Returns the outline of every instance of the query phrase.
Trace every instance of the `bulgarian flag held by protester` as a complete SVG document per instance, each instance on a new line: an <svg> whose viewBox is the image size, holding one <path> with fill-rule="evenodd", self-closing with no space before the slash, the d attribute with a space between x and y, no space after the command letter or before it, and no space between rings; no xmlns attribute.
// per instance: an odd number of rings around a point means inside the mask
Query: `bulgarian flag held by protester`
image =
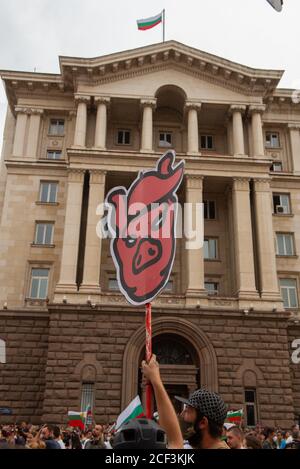
<svg viewBox="0 0 300 469"><path fill-rule="evenodd" d="M243 415L243 409L239 409L241 410L234 411L230 411L227 413L226 422L233 423L237 425L239 425L241 422Z"/></svg>
<svg viewBox="0 0 300 469"><path fill-rule="evenodd" d="M146 19L143 19L137 20L137 25L139 30L147 30L152 28L156 26L162 22L163 20L163 12L162 12L157 15Z"/></svg>
<svg viewBox="0 0 300 469"><path fill-rule="evenodd" d="M83 431L85 427L86 412L79 412L69 411L68 414L68 426L69 426L82 429Z"/></svg>
<svg viewBox="0 0 300 469"><path fill-rule="evenodd" d="M128 406L119 416L117 420L115 429L117 430L124 424L129 421L133 419L141 418L145 416L144 413L140 398L138 395Z"/></svg>

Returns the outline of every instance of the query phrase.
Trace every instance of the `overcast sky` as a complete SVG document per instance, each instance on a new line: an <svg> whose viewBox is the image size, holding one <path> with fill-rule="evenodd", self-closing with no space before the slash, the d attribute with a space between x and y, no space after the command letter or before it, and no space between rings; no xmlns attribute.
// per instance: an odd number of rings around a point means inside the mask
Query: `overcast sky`
<svg viewBox="0 0 300 469"><path fill-rule="evenodd" d="M300 0L284 0L284 8L281 14L274 11L266 0L163 0L82 0L0 0L0 69L33 71L59 73L58 55L67 55L85 57L92 57L156 43L162 41L162 28L158 26L148 31L137 31L136 19L153 16L166 8L166 40L173 39L191 46L252 67L282 69L287 70L280 84L281 87L300 88L300 64L299 55L300 33L299 27L300 9ZM2 136L6 106L6 100L2 83L0 89L0 147L2 143Z"/></svg>

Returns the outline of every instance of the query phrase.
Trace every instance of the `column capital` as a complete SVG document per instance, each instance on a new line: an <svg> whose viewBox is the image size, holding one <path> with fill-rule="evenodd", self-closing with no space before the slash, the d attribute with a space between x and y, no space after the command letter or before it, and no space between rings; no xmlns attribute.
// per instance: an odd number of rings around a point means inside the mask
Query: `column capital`
<svg viewBox="0 0 300 469"><path fill-rule="evenodd" d="M189 189L202 189L203 185L204 176L200 175L191 175L187 174L186 177L186 188Z"/></svg>
<svg viewBox="0 0 300 469"><path fill-rule="evenodd" d="M85 171L84 169L76 168L69 168L68 171L68 182L83 182L84 178Z"/></svg>
<svg viewBox="0 0 300 469"><path fill-rule="evenodd" d="M270 179L264 178L253 178L255 190L257 192L269 192L270 190Z"/></svg>
<svg viewBox="0 0 300 469"><path fill-rule="evenodd" d="M300 129L300 123L290 123L292 124L288 124L288 128L290 131L294 130L299 131Z"/></svg>
<svg viewBox="0 0 300 469"><path fill-rule="evenodd" d="M155 109L157 104L157 99L142 99L141 98L140 103L141 108L150 107L153 109Z"/></svg>
<svg viewBox="0 0 300 469"><path fill-rule="evenodd" d="M75 101L77 105L80 103L85 103L86 105L90 104L91 98L90 96L84 95L75 95Z"/></svg>
<svg viewBox="0 0 300 469"><path fill-rule="evenodd" d="M94 99L95 104L98 105L102 104L106 105L107 108L110 105L111 99L110 97L99 96L95 96Z"/></svg>
<svg viewBox="0 0 300 469"><path fill-rule="evenodd" d="M98 169L97 170L93 169L91 170L89 170L90 176L90 184L105 184L105 182L107 171Z"/></svg>
<svg viewBox="0 0 300 469"><path fill-rule="evenodd" d="M258 105L250 105L248 109L248 113L251 117L254 114L261 114L261 115L265 112L266 108L266 106L265 105L261 105L257 104Z"/></svg>
<svg viewBox="0 0 300 469"><path fill-rule="evenodd" d="M186 101L185 106L185 111L194 110L196 110L198 112L201 110L202 104L201 102Z"/></svg>
<svg viewBox="0 0 300 469"><path fill-rule="evenodd" d="M233 190L240 191L249 191L250 189L249 185L250 179L245 177L235 177L232 179L233 183Z"/></svg>
<svg viewBox="0 0 300 469"><path fill-rule="evenodd" d="M31 110L30 108L21 106L15 106L15 113L18 114L24 114L29 115Z"/></svg>
<svg viewBox="0 0 300 469"><path fill-rule="evenodd" d="M30 108L29 112L31 116L32 115L37 115L42 116L44 114L44 110L39 108Z"/></svg>
<svg viewBox="0 0 300 469"><path fill-rule="evenodd" d="M229 115L231 115L236 112L238 112L242 114L244 114L246 110L246 106L244 105L237 104L233 105L230 105L229 110Z"/></svg>

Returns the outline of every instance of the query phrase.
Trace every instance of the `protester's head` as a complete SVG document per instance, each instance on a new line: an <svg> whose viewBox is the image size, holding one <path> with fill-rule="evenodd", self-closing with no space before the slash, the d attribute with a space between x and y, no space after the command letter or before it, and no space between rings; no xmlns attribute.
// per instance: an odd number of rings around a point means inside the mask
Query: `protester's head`
<svg viewBox="0 0 300 469"><path fill-rule="evenodd" d="M265 439L272 440L273 440L273 439L275 435L275 429L272 427L266 427L264 430Z"/></svg>
<svg viewBox="0 0 300 469"><path fill-rule="evenodd" d="M73 431L71 435L71 448L74 449L82 449L82 447L79 435L76 431Z"/></svg>
<svg viewBox="0 0 300 469"><path fill-rule="evenodd" d="M193 447L201 446L202 439L208 436L212 439L220 439L223 432L223 427L227 414L226 406L222 398L217 394L204 389L199 389L192 394L189 399L187 399L176 396L176 399L184 404L184 409L181 415L186 422L192 424L194 428L194 435L189 439L190 443Z"/></svg>
<svg viewBox="0 0 300 469"><path fill-rule="evenodd" d="M132 420L124 424L116 433L111 443L114 450L129 449L129 450L136 449L166 449L166 444L167 444L165 431L154 421L147 419L135 419L137 420Z"/></svg>
<svg viewBox="0 0 300 469"><path fill-rule="evenodd" d="M226 437L227 435L227 442L228 446L232 449L241 449L243 446L244 440L244 436L243 431L237 426L235 426L230 428L227 432Z"/></svg>
<svg viewBox="0 0 300 469"><path fill-rule="evenodd" d="M31 449L46 449L46 445L44 441L40 440L33 440L28 444L28 448Z"/></svg>
<svg viewBox="0 0 300 469"><path fill-rule="evenodd" d="M245 436L245 445L247 449L262 449L262 443L261 439L260 439L252 433L251 433Z"/></svg>
<svg viewBox="0 0 300 469"><path fill-rule="evenodd" d="M61 432L59 427L58 426L54 426L53 429L53 435L55 439L59 439L61 435Z"/></svg>
<svg viewBox="0 0 300 469"><path fill-rule="evenodd" d="M45 440L50 439L54 437L53 433L54 431L54 426L52 425L46 425L42 428L41 433L41 439Z"/></svg>
<svg viewBox="0 0 300 469"><path fill-rule="evenodd" d="M103 436L103 429L101 425L95 425L94 430L93 428L92 434L93 438L97 440L101 439Z"/></svg>

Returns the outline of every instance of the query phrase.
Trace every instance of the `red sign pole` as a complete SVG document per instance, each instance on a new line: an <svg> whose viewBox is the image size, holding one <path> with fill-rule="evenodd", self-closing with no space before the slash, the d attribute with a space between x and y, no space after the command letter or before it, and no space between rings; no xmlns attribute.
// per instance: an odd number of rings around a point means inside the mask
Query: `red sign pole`
<svg viewBox="0 0 300 469"><path fill-rule="evenodd" d="M146 361L148 364L152 356L152 312L151 303L147 303L149 304L146 304ZM146 416L148 419L152 419L152 396L153 396L151 383L150 385L149 381L146 385Z"/></svg>

